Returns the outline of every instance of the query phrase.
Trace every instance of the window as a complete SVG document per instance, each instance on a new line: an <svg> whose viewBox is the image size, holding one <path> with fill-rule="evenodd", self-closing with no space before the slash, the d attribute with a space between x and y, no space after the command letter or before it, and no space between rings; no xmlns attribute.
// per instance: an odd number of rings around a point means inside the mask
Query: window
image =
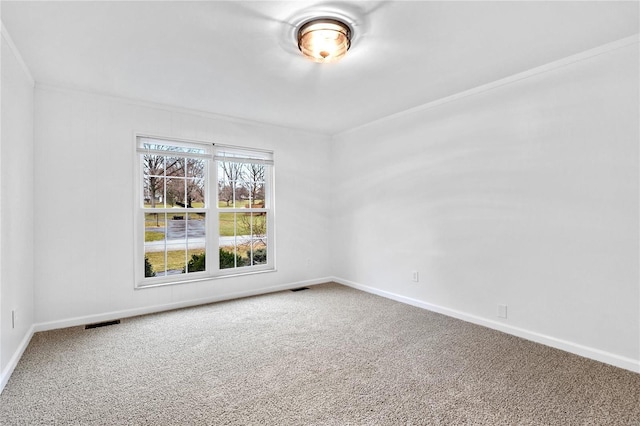
<svg viewBox="0 0 640 426"><path fill-rule="evenodd" d="M136 269L136 284L140 287L197 280L274 269L273 228L272 154L263 151L142 136L138 136L139 174L136 239L139 258Z"/></svg>

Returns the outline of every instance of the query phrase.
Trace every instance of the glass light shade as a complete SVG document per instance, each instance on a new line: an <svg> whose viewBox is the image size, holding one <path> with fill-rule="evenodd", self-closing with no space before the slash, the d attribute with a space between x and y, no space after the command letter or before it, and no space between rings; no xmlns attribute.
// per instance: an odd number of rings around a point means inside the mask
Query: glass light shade
<svg viewBox="0 0 640 426"><path fill-rule="evenodd" d="M301 26L298 32L298 47L305 57L313 61L321 63L333 62L338 60L343 57L350 48L351 40L351 29L344 23L334 19L317 19L308 22Z"/></svg>

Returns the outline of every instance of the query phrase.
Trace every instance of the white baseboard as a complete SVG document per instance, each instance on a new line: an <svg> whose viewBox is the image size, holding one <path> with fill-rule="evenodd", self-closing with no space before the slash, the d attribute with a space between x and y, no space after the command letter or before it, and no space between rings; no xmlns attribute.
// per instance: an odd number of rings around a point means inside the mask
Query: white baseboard
<svg viewBox="0 0 640 426"><path fill-rule="evenodd" d="M18 347L11 358L8 364L5 368L0 374L0 394L4 388L7 383L28 345L34 333L34 326L31 326L23 338Z"/></svg>
<svg viewBox="0 0 640 426"><path fill-rule="evenodd" d="M404 296L337 277L332 277L332 281L337 283L396 301L414 306L496 330L571 353L608 364L638 373L640 373L640 360L632 359L550 336L498 322L466 313Z"/></svg>
<svg viewBox="0 0 640 426"><path fill-rule="evenodd" d="M331 277L314 279L302 281L262 288L218 295L210 297L159 305L149 306L90 315L34 324L34 331L37 332L76 326L148 314L217 302L287 290L299 287L315 285L332 281Z"/></svg>

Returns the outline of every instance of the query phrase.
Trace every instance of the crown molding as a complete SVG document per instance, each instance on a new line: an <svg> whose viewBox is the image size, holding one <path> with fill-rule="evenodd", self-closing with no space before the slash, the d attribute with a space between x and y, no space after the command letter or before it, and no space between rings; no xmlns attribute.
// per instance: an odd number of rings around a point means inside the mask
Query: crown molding
<svg viewBox="0 0 640 426"><path fill-rule="evenodd" d="M35 80L13 40L9 33L4 24L0 20L1 30L1 34L2 38L6 41L12 53L20 65L25 75L29 81L32 87L35 87Z"/></svg>
<svg viewBox="0 0 640 426"><path fill-rule="evenodd" d="M341 136L370 126L387 122L435 108L448 103L495 89L548 72L574 64L578 62L608 53L623 48L640 43L640 33L635 35L602 45L525 71L470 89L386 116L346 130L332 135L334 137Z"/></svg>

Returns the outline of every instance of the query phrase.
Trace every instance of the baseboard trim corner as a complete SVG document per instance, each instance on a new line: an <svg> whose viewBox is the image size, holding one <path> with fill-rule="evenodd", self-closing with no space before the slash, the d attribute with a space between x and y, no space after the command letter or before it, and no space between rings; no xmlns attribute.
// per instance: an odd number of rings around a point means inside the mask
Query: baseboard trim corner
<svg viewBox="0 0 640 426"><path fill-rule="evenodd" d="M561 339L491 320L448 308L372 287L338 277L332 277L332 281L346 286L393 300L472 323L496 330L580 356L628 370L633 372L640 373L640 360L635 360L631 358L621 356Z"/></svg>
<svg viewBox="0 0 640 426"><path fill-rule="evenodd" d="M0 394L3 391L17 365L28 345L35 332L35 327L32 325L27 332L21 341L18 347L11 358L8 364L5 368L0 374Z"/></svg>

